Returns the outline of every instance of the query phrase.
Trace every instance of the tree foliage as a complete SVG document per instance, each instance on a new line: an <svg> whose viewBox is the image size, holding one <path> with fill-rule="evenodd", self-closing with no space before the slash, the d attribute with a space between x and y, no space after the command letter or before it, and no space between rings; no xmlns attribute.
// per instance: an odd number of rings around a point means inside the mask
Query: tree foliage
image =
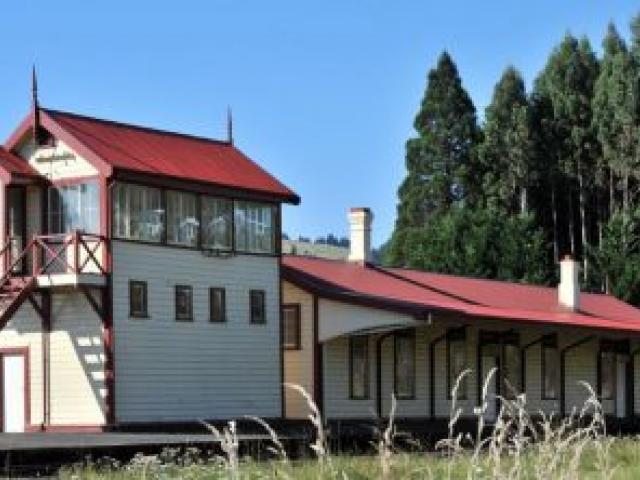
<svg viewBox="0 0 640 480"><path fill-rule="evenodd" d="M453 60L445 51L428 75L424 97L414 123L417 134L406 145L407 176L399 189L398 215L394 232L384 249L386 263L456 274L549 284L557 280L557 260L568 253L582 260L583 285L591 290L612 292L622 298L640 303L640 182L640 15L631 21L631 38L628 44L611 23L604 35L602 57L598 59L588 40L567 34L552 51L542 71L537 75L531 92L527 92L523 78L514 66L505 69L498 81L481 125L477 121L474 107L464 88Z"/></svg>

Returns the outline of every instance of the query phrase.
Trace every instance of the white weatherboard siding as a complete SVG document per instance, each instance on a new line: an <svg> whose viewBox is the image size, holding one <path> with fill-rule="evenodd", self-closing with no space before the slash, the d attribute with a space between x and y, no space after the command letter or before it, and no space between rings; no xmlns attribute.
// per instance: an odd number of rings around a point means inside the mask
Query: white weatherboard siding
<svg viewBox="0 0 640 480"><path fill-rule="evenodd" d="M52 325L50 355L51 409L51 424L56 425L101 425L105 423L105 404L106 392L104 372L105 357L102 336L102 322L81 292L76 291L68 294L54 294L52 298Z"/></svg>
<svg viewBox="0 0 640 480"><path fill-rule="evenodd" d="M42 343L41 322L39 317L30 304L25 303L12 317L0 334L0 349L28 347L29 351L29 374L30 408L31 424L37 425L43 423L43 404Z"/></svg>
<svg viewBox="0 0 640 480"><path fill-rule="evenodd" d="M302 386L312 396L314 391L313 353L313 296L287 282L283 282L283 304L300 304L301 324L301 350L284 350L284 374L285 382ZM306 418L309 413L309 408L305 400L296 390L285 388L285 411L286 417L295 419Z"/></svg>
<svg viewBox="0 0 640 480"><path fill-rule="evenodd" d="M33 141L33 137L30 133L18 150L19 155L26 159L32 167L49 180L57 180L61 179L94 176L98 174L96 168L66 145L58 139L55 147L36 147Z"/></svg>
<svg viewBox="0 0 640 480"><path fill-rule="evenodd" d="M53 426L101 425L105 423L104 410L104 351L102 341L102 328L100 320L80 292L71 293L55 293L52 298L52 331L50 339L50 406L51 422ZM7 325L0 333L0 348L29 347L29 374L31 425L41 425L43 421L43 372L41 320L29 303L25 302L13 316Z"/></svg>
<svg viewBox="0 0 640 480"><path fill-rule="evenodd" d="M328 418L372 418L376 407L376 345L379 334L369 336L370 370L370 398L366 400L353 400L349 398L349 359L348 336L339 337L324 343L324 382L325 411ZM429 396L429 342L444 333L448 327L459 326L461 322L435 320L434 325L417 328L416 334L416 395L414 399L398 400L397 413L399 417L425 417L430 415ZM567 352L566 359L566 414L582 407L589 394L582 382L589 383L595 390L598 341L594 340ZM533 414L540 412L560 414L560 393L556 400L542 399L542 348L537 344L527 349L526 362L526 394L528 411ZM448 397L447 376L446 339L435 347L435 413L438 418L450 417L451 401ZM458 400L457 407L462 408L462 415L472 416L477 402L476 348L479 330L476 326L468 326L467 331L467 366L473 371L466 377L467 387L467 398ZM393 389L394 344L392 335L384 340L382 350L382 403L383 415L388 413ZM525 345L540 338L547 330L533 326L515 326L520 336L520 345ZM562 329L558 336L558 347L561 349L589 335L577 329ZM483 320L481 325L484 330L505 331L513 327L513 323ZM615 414L615 400L604 400L603 405L605 414ZM636 393L640 382L640 369L636 369ZM560 370L560 364L548 366ZM636 412L639 405L636 394ZM611 334L604 337L615 339ZM320 322L325 321L321 315Z"/></svg>
<svg viewBox="0 0 640 480"><path fill-rule="evenodd" d="M186 421L202 419L225 419L247 415L278 418L281 414L280 334L278 259L274 257L245 255L223 258L205 257L200 251L138 244L132 242L112 241L114 310L116 418L118 422L141 422ZM149 319L129 318L129 279L148 282ZM176 321L174 311L174 285L191 285L193 289L194 322ZM209 287L226 287L227 323L209 323ZM266 324L251 324L249 314L249 292L252 288L266 291Z"/></svg>
<svg viewBox="0 0 640 480"><path fill-rule="evenodd" d="M324 299L319 300L319 316L321 320L319 324L319 342L325 342L330 339L364 330L418 326L423 324L410 316L384 310L360 306Z"/></svg>

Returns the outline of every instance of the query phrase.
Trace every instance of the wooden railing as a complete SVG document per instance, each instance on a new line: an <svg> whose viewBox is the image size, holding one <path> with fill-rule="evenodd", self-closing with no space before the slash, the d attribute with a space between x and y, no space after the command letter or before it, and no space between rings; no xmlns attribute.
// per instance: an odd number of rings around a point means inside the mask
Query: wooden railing
<svg viewBox="0 0 640 480"><path fill-rule="evenodd" d="M11 238L0 250L0 263L3 267L3 274L0 278L0 284L4 284L10 277L23 276L33 276L65 273L78 274L89 273L106 275L107 271L105 259L108 252L108 242L106 238L99 235L89 234L76 231L68 234L42 235L35 235L17 256L14 247L15 242Z"/></svg>

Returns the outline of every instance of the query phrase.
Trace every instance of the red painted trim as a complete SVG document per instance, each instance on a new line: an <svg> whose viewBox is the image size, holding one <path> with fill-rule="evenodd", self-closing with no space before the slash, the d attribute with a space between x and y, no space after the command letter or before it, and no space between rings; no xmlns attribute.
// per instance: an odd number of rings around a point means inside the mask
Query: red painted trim
<svg viewBox="0 0 640 480"><path fill-rule="evenodd" d="M31 406L30 383L30 376L29 347L17 347L13 348L0 348L0 379L1 379L4 366L4 357L7 355L19 355L23 356L24 368L24 408L25 422L24 429L26 430L27 426L31 424ZM0 431L4 431L4 386L3 382L0 382Z"/></svg>
<svg viewBox="0 0 640 480"><path fill-rule="evenodd" d="M110 176L112 173L112 167L93 151L87 147L59 124L43 109L39 109L40 119L42 127L61 140L80 156L90 163L104 176ZM34 120L34 115L30 114L25 119L6 141L5 146L7 150L12 151L17 147L27 133L32 127Z"/></svg>
<svg viewBox="0 0 640 480"><path fill-rule="evenodd" d="M5 148L10 151L14 149L21 141L27 132L28 132L32 129L33 119L33 112L30 112L21 122L18 126L11 134L5 142Z"/></svg>

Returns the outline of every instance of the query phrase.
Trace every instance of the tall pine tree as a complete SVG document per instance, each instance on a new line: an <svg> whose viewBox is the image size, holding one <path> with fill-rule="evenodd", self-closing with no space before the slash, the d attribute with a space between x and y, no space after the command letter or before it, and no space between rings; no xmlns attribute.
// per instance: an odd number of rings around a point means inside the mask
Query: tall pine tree
<svg viewBox="0 0 640 480"><path fill-rule="evenodd" d="M536 176L533 170L533 136L530 111L524 82L519 72L514 67L508 67L495 87L491 104L486 108L484 130L484 140L479 149L479 159L484 173L483 188L483 196L488 206L495 206L511 213L518 212L524 215L529 209L529 194L530 186Z"/></svg>
<svg viewBox="0 0 640 480"><path fill-rule="evenodd" d="M569 210L565 216L568 251L575 255L581 254L584 264L583 273L586 280L588 276L588 262L586 252L590 241L589 226L592 222L589 206L592 201L592 184L589 172L593 171L598 147L592 126L592 102L594 86L598 73L598 61L587 39L578 40L570 35L566 35L562 42L553 52L544 70L537 80L535 86L538 96L547 98L552 108L551 128L555 150L554 160L558 162L558 170L562 173L561 188L564 195L561 201L559 197L553 200L566 202ZM557 188L557 179L550 180ZM558 210L557 202L553 208Z"/></svg>
<svg viewBox="0 0 640 480"><path fill-rule="evenodd" d="M423 227L431 217L448 210L452 205L465 197L469 200L473 195L471 178L475 149L480 135L477 125L475 108L469 95L463 87L457 68L449 54L445 52L439 57L436 68L429 71L426 89L420 110L414 120L414 127L418 135L406 143L406 161L407 175L399 190L399 200L397 221L389 250L389 260L396 264L403 264L406 258L405 240L409 229Z"/></svg>

